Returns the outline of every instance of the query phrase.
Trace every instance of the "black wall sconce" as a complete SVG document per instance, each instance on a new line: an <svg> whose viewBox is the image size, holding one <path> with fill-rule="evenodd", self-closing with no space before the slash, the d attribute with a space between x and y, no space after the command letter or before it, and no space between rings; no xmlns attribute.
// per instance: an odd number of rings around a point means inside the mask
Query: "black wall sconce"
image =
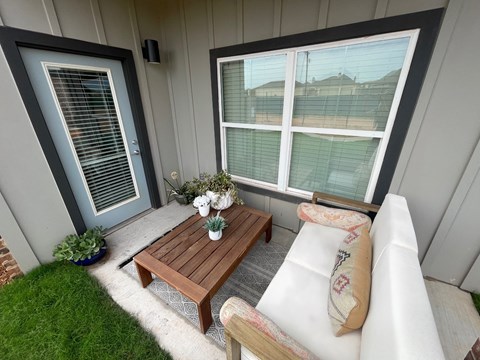
<svg viewBox="0 0 480 360"><path fill-rule="evenodd" d="M146 39L145 42L145 47L142 47L143 58L147 60L147 62L155 64L159 64L160 62L160 57L159 52L158 41L151 39Z"/></svg>

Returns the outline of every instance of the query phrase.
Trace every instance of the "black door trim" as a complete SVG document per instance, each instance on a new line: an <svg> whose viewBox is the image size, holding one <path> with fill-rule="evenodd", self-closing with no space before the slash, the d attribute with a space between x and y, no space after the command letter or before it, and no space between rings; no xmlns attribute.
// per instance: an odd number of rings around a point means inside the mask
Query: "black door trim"
<svg viewBox="0 0 480 360"><path fill-rule="evenodd" d="M10 27L0 26L0 43L36 134L76 230L80 233L87 230L59 157L51 137L19 51L19 47L23 47L53 51L111 59L121 61L123 69L135 127L139 143L150 198L152 207L156 208L160 207L160 198L154 170L151 152L140 93L133 55L130 50L40 33Z"/></svg>

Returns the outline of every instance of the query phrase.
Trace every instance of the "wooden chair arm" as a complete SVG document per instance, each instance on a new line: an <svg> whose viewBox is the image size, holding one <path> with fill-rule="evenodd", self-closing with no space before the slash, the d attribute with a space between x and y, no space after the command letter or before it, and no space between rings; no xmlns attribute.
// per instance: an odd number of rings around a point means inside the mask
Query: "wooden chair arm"
<svg viewBox="0 0 480 360"><path fill-rule="evenodd" d="M241 356L240 350L241 344L261 359L270 359L275 360L280 359L295 360L299 359L310 360L319 360L316 356L283 331L270 319L265 315L258 311L245 301L236 297L230 297L223 305L220 311L220 319L225 327L225 333L227 360L240 360Z"/></svg>
<svg viewBox="0 0 480 360"><path fill-rule="evenodd" d="M237 315L233 315L232 317L225 327L225 336L227 360L241 360L240 348L240 344L246 347L260 359L269 360L301 360L301 358L296 355L289 352L281 345L247 322Z"/></svg>
<svg viewBox="0 0 480 360"><path fill-rule="evenodd" d="M379 205L371 204L360 201L345 198L335 195L328 194L321 192L314 192L312 195L312 203L315 204L320 200L325 203L333 205L339 205L342 207L346 207L350 209L370 212L377 213L380 207Z"/></svg>

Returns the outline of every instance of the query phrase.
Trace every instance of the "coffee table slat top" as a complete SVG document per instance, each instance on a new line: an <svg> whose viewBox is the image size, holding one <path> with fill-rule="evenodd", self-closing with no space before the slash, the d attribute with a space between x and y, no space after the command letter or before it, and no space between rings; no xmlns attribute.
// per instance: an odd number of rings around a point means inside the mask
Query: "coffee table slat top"
<svg viewBox="0 0 480 360"><path fill-rule="evenodd" d="M239 235L235 248L230 249L226 254L222 256L215 266L211 271L207 271L202 280L190 276L191 280L206 289L212 289L216 292L215 284L223 284L227 279L229 275L227 269L234 264L235 269L241 261L247 254L254 244L248 241L249 239L243 235ZM266 227L268 224L263 223L257 219L252 226L249 227L245 230L256 235L254 237L258 238L262 233L266 231Z"/></svg>
<svg viewBox="0 0 480 360"><path fill-rule="evenodd" d="M231 240L232 236L235 236L242 225L249 220L249 213L242 213L231 222L228 228L224 230L224 233L221 240L216 241L212 241L207 237L209 242L206 247L205 247L195 255L195 257L187 262L187 263L178 271L189 278L193 272L197 270L198 267L204 264L207 259L213 256L217 257L220 251L228 245L228 249L236 244Z"/></svg>
<svg viewBox="0 0 480 360"><path fill-rule="evenodd" d="M134 258L143 287L152 281L151 272L162 279L195 302L199 310L201 331L206 332L211 321L210 306L209 301L238 265L263 232L267 233L264 240L269 241L271 237L272 223L272 215L249 207L234 205L220 213L227 219L228 227L223 232L222 238L216 242L209 239L207 230L202 228L206 220L197 214L188 219L138 254ZM211 215L215 215L215 211L211 211Z"/></svg>
<svg viewBox="0 0 480 360"><path fill-rule="evenodd" d="M166 267L176 272L180 275L201 286L209 292L214 286L216 281L221 280L222 274L216 274L219 270L223 272L229 267L228 261L222 260L230 251L229 261L236 261L230 257L243 257L243 256L255 242L271 221L272 215L246 206L233 205L229 208L221 211L221 215L227 219L228 227L223 232L222 238L217 241L210 240L208 236L208 230L202 228L206 220L198 214L191 217L155 242L142 252L148 254ZM251 243L250 247L241 246L241 242ZM224 264L219 269L215 269L219 263ZM215 216L216 212L212 211L210 215ZM199 284L208 277L208 281ZM262 226L256 223L264 225L262 231ZM138 258L137 254L134 259ZM240 245L241 249L236 245Z"/></svg>
<svg viewBox="0 0 480 360"><path fill-rule="evenodd" d="M174 284L179 291L183 293L188 293L190 298L194 301L198 303L202 302L208 294L208 291L188 279L185 278L162 263L160 262L149 254L145 252L142 252L135 256L135 262L141 264L142 267L155 274L161 273L163 280L170 284Z"/></svg>
<svg viewBox="0 0 480 360"><path fill-rule="evenodd" d="M193 282L200 284L204 278L212 272L214 272L217 265L232 248L237 255L241 255L242 251L238 247L242 245L243 240L248 240L248 237L245 237L246 233L250 231L252 227L257 222L258 218L254 216L248 216L245 220L241 222L234 232L230 232L223 240L221 245L209 256L203 261L201 265L197 266L194 272L189 277Z"/></svg>

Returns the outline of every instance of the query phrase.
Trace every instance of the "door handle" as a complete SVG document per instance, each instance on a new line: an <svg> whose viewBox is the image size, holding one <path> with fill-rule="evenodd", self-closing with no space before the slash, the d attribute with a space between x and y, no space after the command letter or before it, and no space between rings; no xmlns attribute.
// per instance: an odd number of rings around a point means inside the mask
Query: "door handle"
<svg viewBox="0 0 480 360"><path fill-rule="evenodd" d="M140 150L134 150L132 154L133 155L140 155Z"/></svg>

